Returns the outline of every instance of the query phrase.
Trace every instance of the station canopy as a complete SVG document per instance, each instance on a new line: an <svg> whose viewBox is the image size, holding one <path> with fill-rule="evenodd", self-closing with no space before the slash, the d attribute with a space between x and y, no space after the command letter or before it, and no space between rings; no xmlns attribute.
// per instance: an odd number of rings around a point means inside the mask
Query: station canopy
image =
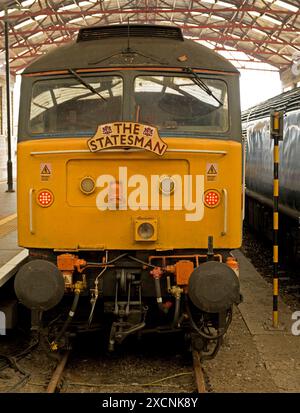
<svg viewBox="0 0 300 413"><path fill-rule="evenodd" d="M285 70L300 60L300 0L206 0L200 1L182 0L131 0L127 1L117 0L27 0L12 1L0 0L0 69L4 64L4 40L5 20L7 18L10 50L10 64L12 72L19 73L36 58L44 54L50 49L75 40L79 29L83 27L98 25L123 24L147 24L174 25L180 27L186 37L215 50L233 63L238 69Z"/></svg>

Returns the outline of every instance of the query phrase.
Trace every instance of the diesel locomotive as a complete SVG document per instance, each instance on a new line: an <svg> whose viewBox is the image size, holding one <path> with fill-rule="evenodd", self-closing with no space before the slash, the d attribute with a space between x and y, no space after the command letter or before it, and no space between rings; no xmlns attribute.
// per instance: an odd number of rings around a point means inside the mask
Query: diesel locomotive
<svg viewBox="0 0 300 413"><path fill-rule="evenodd" d="M207 357L215 356L232 318L232 306L240 302L238 264L229 251L241 246L243 210L243 170L239 93L239 74L234 66L212 50L183 37L180 28L168 26L136 25L114 25L80 29L77 40L50 52L27 67L22 76L18 147L18 227L19 245L29 250L29 260L18 272L15 278L15 291L20 303L30 310L32 331L49 326L49 340L52 350L68 347L73 336L80 333L102 329L107 332L108 348L112 350L131 334L184 332L194 347Z"/></svg>

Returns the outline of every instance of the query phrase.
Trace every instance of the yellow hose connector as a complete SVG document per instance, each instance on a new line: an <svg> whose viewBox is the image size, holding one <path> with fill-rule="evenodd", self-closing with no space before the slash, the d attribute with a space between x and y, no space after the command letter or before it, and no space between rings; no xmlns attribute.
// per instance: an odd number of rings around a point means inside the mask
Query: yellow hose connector
<svg viewBox="0 0 300 413"><path fill-rule="evenodd" d="M50 343L50 347L51 351L55 352L56 351L58 350L58 344L54 341Z"/></svg>

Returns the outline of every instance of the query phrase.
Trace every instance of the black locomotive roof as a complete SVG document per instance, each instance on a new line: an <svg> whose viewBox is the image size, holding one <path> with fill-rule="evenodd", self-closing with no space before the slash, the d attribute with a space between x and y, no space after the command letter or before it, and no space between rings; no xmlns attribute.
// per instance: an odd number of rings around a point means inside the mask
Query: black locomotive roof
<svg viewBox="0 0 300 413"><path fill-rule="evenodd" d="M188 39L184 39L180 29L176 27L154 25L112 25L86 28L81 29L76 42L72 42L51 51L31 64L25 69L23 73L31 73L66 69L70 68L75 69L118 67L136 67L140 66L159 67L189 67L210 70L239 73L237 69L223 57L209 49Z"/></svg>
<svg viewBox="0 0 300 413"><path fill-rule="evenodd" d="M300 86L291 90L285 92L281 94L277 95L246 110L242 112L242 122L246 122L263 118L268 117L273 110L282 111L285 113L293 111L299 109L300 105Z"/></svg>

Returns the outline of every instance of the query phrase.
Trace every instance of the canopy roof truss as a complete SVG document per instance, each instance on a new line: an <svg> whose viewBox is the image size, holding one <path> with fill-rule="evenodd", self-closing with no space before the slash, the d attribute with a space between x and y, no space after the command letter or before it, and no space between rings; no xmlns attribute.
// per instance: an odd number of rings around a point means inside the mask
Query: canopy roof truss
<svg viewBox="0 0 300 413"><path fill-rule="evenodd" d="M231 61L239 69L283 70L291 66L296 59L300 59L300 2L296 0L180 0L58 0L18 0L14 1L0 1L0 69L4 62L4 20L8 18L11 70L16 73L22 71L30 62L50 49L75 39L79 28L92 25L101 25L131 23L171 24L182 28L184 36L215 50Z"/></svg>

